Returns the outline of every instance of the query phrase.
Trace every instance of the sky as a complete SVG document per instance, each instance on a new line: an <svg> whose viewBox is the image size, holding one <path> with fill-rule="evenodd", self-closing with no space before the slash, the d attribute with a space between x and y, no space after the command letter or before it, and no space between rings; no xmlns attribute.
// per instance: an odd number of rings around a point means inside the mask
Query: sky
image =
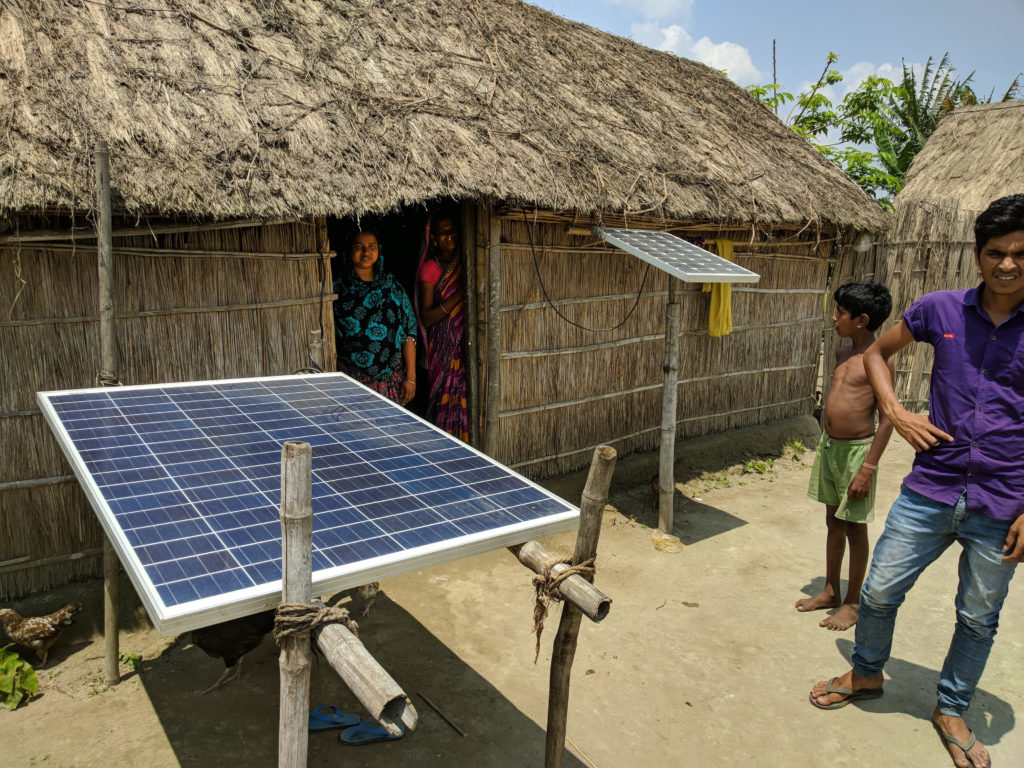
<svg viewBox="0 0 1024 768"><path fill-rule="evenodd" d="M930 55L935 61L947 53L959 79L974 71L974 90L981 99L994 90L998 101L1019 72L1024 71L1024 0L868 0L840 1L771 0L530 0L533 4L570 19L724 70L739 85L772 83L772 43L775 39L777 81L784 90L796 95L819 78L829 51L840 56L833 68L843 74L843 81L825 93L836 102L871 73L898 80L903 62L915 66L919 75Z"/></svg>

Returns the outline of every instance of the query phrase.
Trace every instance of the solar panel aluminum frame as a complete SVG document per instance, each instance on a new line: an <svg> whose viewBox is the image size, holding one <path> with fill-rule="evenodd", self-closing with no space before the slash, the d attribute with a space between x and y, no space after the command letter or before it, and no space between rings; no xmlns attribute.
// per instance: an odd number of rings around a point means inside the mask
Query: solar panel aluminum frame
<svg viewBox="0 0 1024 768"><path fill-rule="evenodd" d="M37 392L41 410L70 464L100 523L159 634L169 636L276 607L281 601L281 579L218 595L202 598L177 606L168 606L161 597L103 495L55 410L50 398L69 394L110 393L111 388L86 389ZM579 509L558 498L569 510L560 514L547 516L540 521L530 520L490 530L466 534L457 539L391 553L313 572L313 594L329 594L425 568L561 532L574 529L578 525ZM116 388L120 390L165 390L179 387L244 383L255 379L225 379L212 381L143 385ZM539 485L515 473L471 446L459 442L465 449L516 476L548 497L557 498ZM408 417L455 441L451 436L407 410ZM389 403L383 396L349 377L343 378L373 396ZM295 376L259 377L258 381L296 380ZM345 376L338 372L302 377L308 379L324 376Z"/></svg>
<svg viewBox="0 0 1024 768"><path fill-rule="evenodd" d="M592 233L610 244L686 282L717 283L754 283L759 281L759 275L668 232L652 230L613 228L594 226ZM679 266L647 251L644 247L632 241L637 239L662 240L662 247L674 248L690 260L686 268ZM715 264L714 269L706 266L708 262ZM705 266L698 266L696 262L704 262Z"/></svg>

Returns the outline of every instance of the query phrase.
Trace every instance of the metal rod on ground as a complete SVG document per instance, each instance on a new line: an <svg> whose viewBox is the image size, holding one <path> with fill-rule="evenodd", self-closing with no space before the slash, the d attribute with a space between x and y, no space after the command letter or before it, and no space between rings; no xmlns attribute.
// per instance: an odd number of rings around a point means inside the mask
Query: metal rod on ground
<svg viewBox="0 0 1024 768"><path fill-rule="evenodd" d="M500 384L499 380L500 366L501 282L501 219L493 203L488 206L488 293L487 352L484 453L496 458L499 434L499 414Z"/></svg>
<svg viewBox="0 0 1024 768"><path fill-rule="evenodd" d="M414 730L418 723L418 715L409 698L394 680L370 654L357 637L342 624L333 623L322 626L318 631L316 640L318 648L346 685L371 715L392 735L401 735L401 730L395 722L400 720L408 730Z"/></svg>
<svg viewBox="0 0 1024 768"><path fill-rule="evenodd" d="M545 768L561 768L564 764L570 677L582 614L572 603L564 603L557 633L554 642L551 665L545 755ZM575 566L596 556L603 514L617 453L611 446L599 446L595 451L580 507L580 521L572 562Z"/></svg>
<svg viewBox="0 0 1024 768"><path fill-rule="evenodd" d="M558 590L564 599L578 608L582 613L595 622L603 620L608 614L612 600L579 574L573 574L559 583ZM569 566L563 563L551 564L555 559L542 545L532 540L522 544L508 547L509 551L525 565L538 574L542 574L550 565L550 573L555 574L568 570Z"/></svg>
<svg viewBox="0 0 1024 768"><path fill-rule="evenodd" d="M663 533L672 534L674 522L674 496L675 492L674 471L674 448L676 433L676 418L677 412L680 304L676 278L670 275L666 311L664 351L664 376L662 409L661 440L659 462L659 528Z"/></svg>
<svg viewBox="0 0 1024 768"><path fill-rule="evenodd" d="M307 604L311 601L312 543L311 458L311 446L306 442L288 441L282 447L282 481L280 514L283 540L282 602ZM286 636L281 639L279 661L280 675L278 768L303 768L307 765L311 648L309 632Z"/></svg>
<svg viewBox="0 0 1024 768"><path fill-rule="evenodd" d="M116 381L117 356L114 322L113 285L112 219L110 184L109 150L106 140L97 139L95 151L97 210L98 292L100 328L100 362L98 382L105 383ZM104 684L108 687L120 682L119 663L119 559L108 537L104 536L103 553L104 597Z"/></svg>

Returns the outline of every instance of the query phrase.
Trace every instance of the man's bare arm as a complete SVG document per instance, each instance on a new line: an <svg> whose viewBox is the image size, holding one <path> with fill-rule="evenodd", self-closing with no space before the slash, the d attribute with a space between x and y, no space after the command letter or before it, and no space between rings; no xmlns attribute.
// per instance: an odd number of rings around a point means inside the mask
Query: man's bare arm
<svg viewBox="0 0 1024 768"><path fill-rule="evenodd" d="M898 352L915 341L909 329L903 321L880 336L864 353L864 363L866 372L875 394L879 411L887 417L897 432L918 452L927 450L937 445L940 439L951 443L954 438L930 422L926 415L912 413L903 408L895 394L889 360Z"/></svg>

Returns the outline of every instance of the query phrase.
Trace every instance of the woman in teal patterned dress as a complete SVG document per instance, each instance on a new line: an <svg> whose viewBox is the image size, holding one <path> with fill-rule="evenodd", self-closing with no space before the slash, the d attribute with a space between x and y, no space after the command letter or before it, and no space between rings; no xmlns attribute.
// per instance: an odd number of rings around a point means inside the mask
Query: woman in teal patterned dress
<svg viewBox="0 0 1024 768"><path fill-rule="evenodd" d="M338 296L334 305L338 369L398 403L405 405L415 396L415 366L417 321L410 301L403 288L383 267L378 237L372 230L358 231L350 238L347 261L333 287Z"/></svg>

